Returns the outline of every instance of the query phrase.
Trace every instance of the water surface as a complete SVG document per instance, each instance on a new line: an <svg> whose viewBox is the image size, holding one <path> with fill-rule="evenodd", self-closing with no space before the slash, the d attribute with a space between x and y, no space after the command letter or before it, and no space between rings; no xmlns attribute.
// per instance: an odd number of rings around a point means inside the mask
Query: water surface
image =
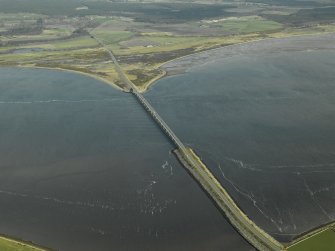
<svg viewBox="0 0 335 251"><path fill-rule="evenodd" d="M335 219L335 43L334 34L317 37L302 37L261 42L229 47L181 59L166 65L166 70L173 71L182 68L187 71L183 74L169 77L159 81L147 94L153 105L181 139L197 151L244 211L264 229L281 241L288 241L298 234Z"/></svg>
<svg viewBox="0 0 335 251"><path fill-rule="evenodd" d="M0 229L1 233L32 241L59 250L73 251L136 250L200 250L253 250L232 228L203 192L184 170L170 152L174 148L131 95L120 92L103 83L77 74L37 69L0 68L0 94Z"/></svg>

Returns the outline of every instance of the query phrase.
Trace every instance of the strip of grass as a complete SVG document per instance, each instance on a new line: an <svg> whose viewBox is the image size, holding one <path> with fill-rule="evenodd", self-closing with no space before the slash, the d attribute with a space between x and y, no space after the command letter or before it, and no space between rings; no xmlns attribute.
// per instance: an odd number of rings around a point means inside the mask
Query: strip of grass
<svg viewBox="0 0 335 251"><path fill-rule="evenodd" d="M91 47L98 46L98 45L95 40L91 39L88 35L87 37L81 37L68 40L60 42L54 43L51 45L56 49L65 49L74 48L87 47Z"/></svg>
<svg viewBox="0 0 335 251"><path fill-rule="evenodd" d="M323 231L321 231L296 243L289 247L288 247L287 251L334 251L335 245L335 226L333 226Z"/></svg>
<svg viewBox="0 0 335 251"><path fill-rule="evenodd" d="M237 34L244 34L258 32L264 32L269 31L278 30L283 28L283 25L277 22L269 20L264 19L258 16L246 16L248 17L235 18L231 18L224 20L208 24L206 25L212 28L214 27L217 28L222 28L224 31L229 32L233 32Z"/></svg>
<svg viewBox="0 0 335 251"><path fill-rule="evenodd" d="M210 37L188 36L168 36L164 35L160 36L141 36L141 39L146 41L149 43L151 42L156 45L151 47L135 46L123 48L116 44L112 44L108 46L117 55L131 55L153 53L166 52L179 50L188 48L192 48L196 51L219 46L230 44L238 43L253 40L259 36L259 34L250 34L246 35L237 36L217 37Z"/></svg>
<svg viewBox="0 0 335 251"><path fill-rule="evenodd" d="M133 32L125 31L109 31L104 29L102 30L97 30L92 33L97 37L97 38L101 40L106 44L112 44L120 42L128 39L134 35L134 33Z"/></svg>
<svg viewBox="0 0 335 251"><path fill-rule="evenodd" d="M0 250L3 251L43 251L43 249L32 246L25 243L23 243L5 238L1 237L0 238Z"/></svg>

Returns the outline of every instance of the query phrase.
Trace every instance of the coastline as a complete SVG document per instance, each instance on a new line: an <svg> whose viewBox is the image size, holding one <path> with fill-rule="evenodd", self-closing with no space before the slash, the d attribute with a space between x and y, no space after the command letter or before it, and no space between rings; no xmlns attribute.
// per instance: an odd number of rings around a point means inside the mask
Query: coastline
<svg viewBox="0 0 335 251"><path fill-rule="evenodd" d="M334 36L335 41L335 32L318 32L320 33L308 34L302 34L284 35L280 37L275 37L260 38L248 41L236 43L235 44L223 45L215 48L205 49L188 54L163 62L156 67L161 73L146 83L138 87L139 93L145 93L160 80L168 76L178 75L183 73L195 66L208 63L208 60L218 55L214 52L229 50L231 55L223 53L220 58L224 58L232 56L236 50L240 49L244 46L256 46L261 43L270 44L270 42L287 41L297 38L318 38L326 36ZM29 65L5 65L0 67L11 67L54 70L80 74L85 76L90 77L109 85L120 91L125 91L123 88L108 79L92 73L88 73L83 71L64 68L57 67L53 67ZM246 51L242 51L245 53L250 53ZM216 59L212 59L209 61L213 61ZM207 62L203 62L205 59Z"/></svg>
<svg viewBox="0 0 335 251"><path fill-rule="evenodd" d="M293 240L289 243L285 245L285 251L302 250L308 246L312 247L313 248L309 250L315 250L315 248L319 248L318 249L322 246L322 250L328 251L333 250L334 245L335 243L335 239L333 238L335 234L335 223L333 220L333 222L319 226L307 232L306 232Z"/></svg>
<svg viewBox="0 0 335 251"><path fill-rule="evenodd" d="M9 236L4 234L0 234L0 239L4 240L7 242L9 242L20 245L25 246L37 251L54 251L54 250L32 242L25 240L14 237Z"/></svg>
<svg viewBox="0 0 335 251"><path fill-rule="evenodd" d="M298 243L303 241L311 236L312 236L319 233L324 231L328 229L328 228L335 227L335 221L331 221L331 222L317 226L309 230L303 232L299 234L290 242L289 242L287 246L292 246L297 244Z"/></svg>
<svg viewBox="0 0 335 251"><path fill-rule="evenodd" d="M162 65L161 65L156 69L159 69L161 72L161 74L157 75L157 76L146 83L143 86L139 87L138 88L138 89L140 93L144 93L149 90L149 88L155 84L158 80L162 79L168 75L168 72L161 68ZM165 64L164 62L163 64Z"/></svg>
<svg viewBox="0 0 335 251"><path fill-rule="evenodd" d="M329 35L335 35L335 32L319 32L321 33L307 34L295 34L286 36L278 37L270 37L257 39L238 43L228 45L224 45L216 48L207 49L200 51L199 51L173 59L167 61L161 64L158 68L164 67L166 64L171 63L176 63L173 61L177 61L188 57L194 57L194 56L210 52L215 52L213 51L221 50L224 48L230 48L235 49L232 47L237 47L243 45L253 44L261 42L266 42L276 40L274 41L281 40L285 40L294 38L311 37L315 37L320 35L324 36Z"/></svg>
<svg viewBox="0 0 335 251"><path fill-rule="evenodd" d="M55 67L46 67L30 65L14 65L10 66L10 65L8 66L1 66L2 68L11 67L19 68L36 69L42 69L51 70L60 71L78 74L86 76L102 82L111 86L116 89L120 91L124 91L121 87L110 81L102 77L92 74L80 71L63 68Z"/></svg>
<svg viewBox="0 0 335 251"><path fill-rule="evenodd" d="M212 53L221 50L225 49L229 49L233 50L242 46L247 45L256 45L262 42L266 43L270 42L275 41L289 40L295 38L303 38L307 37L314 38L321 36L325 36L332 35L335 37L335 32L319 32L321 33L307 34L297 34L280 37L272 37L257 39L239 43L221 46L216 48L206 49L201 51L197 51L193 53L175 58L167 61L159 65L157 68L161 70L164 74L159 75L144 85L140 88L140 92L143 93L147 92L152 86L156 84L156 82L168 76L172 76L181 74L196 65L203 64L198 62L191 62L185 66L183 65L180 70L169 69L168 64L177 65L179 61L185 60L186 61L193 61L194 57L198 56L205 55L205 58L209 58L210 55L206 56L206 54Z"/></svg>

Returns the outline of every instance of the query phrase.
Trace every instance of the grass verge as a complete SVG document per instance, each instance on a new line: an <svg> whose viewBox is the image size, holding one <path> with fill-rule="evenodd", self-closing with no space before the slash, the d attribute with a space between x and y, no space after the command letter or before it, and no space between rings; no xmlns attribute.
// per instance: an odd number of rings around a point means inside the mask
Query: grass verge
<svg viewBox="0 0 335 251"><path fill-rule="evenodd" d="M37 247L31 244L10 239L9 238L0 236L0 250L3 251L48 251L45 249L43 249L39 247Z"/></svg>

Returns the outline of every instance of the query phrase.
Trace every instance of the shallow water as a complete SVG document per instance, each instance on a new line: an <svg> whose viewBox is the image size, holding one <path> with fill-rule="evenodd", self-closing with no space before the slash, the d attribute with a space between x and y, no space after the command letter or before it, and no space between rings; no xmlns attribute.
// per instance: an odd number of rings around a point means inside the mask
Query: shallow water
<svg viewBox="0 0 335 251"><path fill-rule="evenodd" d="M232 228L203 192L184 170L170 152L174 148L132 96L115 90L109 86L90 78L76 74L37 69L23 69L1 68L0 91L0 233L6 234L38 243L59 250L79 251L108 250L253 250Z"/></svg>
<svg viewBox="0 0 335 251"><path fill-rule="evenodd" d="M335 52L333 35L328 37L309 40L298 38L281 43L277 41L271 44L264 42L244 45L216 50L214 55L201 54L170 63L165 67L169 70L187 66L191 67L184 74L173 76L160 80L146 95L156 109L182 140L197 151L246 213L264 229L281 241L288 241L298 234L335 219ZM303 40L303 46L299 47L299 41Z"/></svg>

